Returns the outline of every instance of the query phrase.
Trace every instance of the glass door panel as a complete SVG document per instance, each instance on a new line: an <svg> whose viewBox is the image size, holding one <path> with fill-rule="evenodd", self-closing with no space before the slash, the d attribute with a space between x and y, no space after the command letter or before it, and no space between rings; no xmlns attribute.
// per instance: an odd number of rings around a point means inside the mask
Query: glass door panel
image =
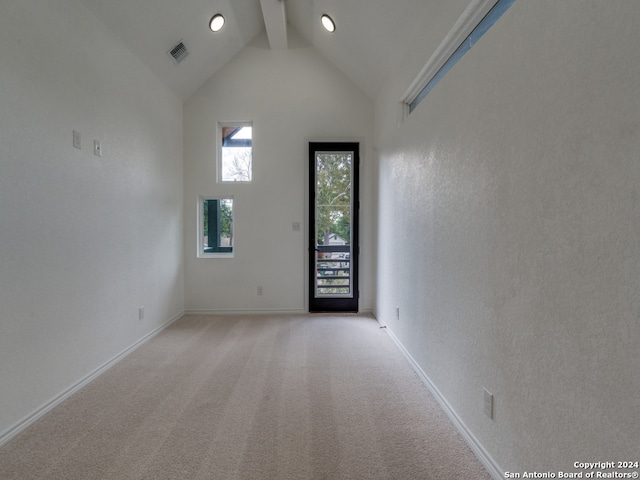
<svg viewBox="0 0 640 480"><path fill-rule="evenodd" d="M358 302L357 277L357 247L357 199L358 143L310 143L310 225L312 229L310 233L310 311L357 311Z"/></svg>

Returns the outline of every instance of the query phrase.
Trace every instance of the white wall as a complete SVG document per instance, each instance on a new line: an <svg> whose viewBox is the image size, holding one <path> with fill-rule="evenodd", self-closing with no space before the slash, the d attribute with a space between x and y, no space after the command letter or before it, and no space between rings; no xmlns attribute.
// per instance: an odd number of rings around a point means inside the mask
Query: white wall
<svg viewBox="0 0 640 480"><path fill-rule="evenodd" d="M395 334L498 466L498 471L573 471L573 462L637 458L640 435L640 99L637 89L640 76L640 4L632 1L523 0L515 4L432 91L407 121L397 128L397 103L437 45L427 32L411 49L403 69L389 82L376 100L376 144L380 159L379 265L377 315ZM495 420L483 416L482 386L495 394ZM394 306L400 306L400 321L396 320Z"/></svg>
<svg viewBox="0 0 640 480"><path fill-rule="evenodd" d="M76 0L0 0L0 238L0 436L106 362L183 311L182 104ZM82 134L82 150L72 148L73 129ZM93 156L93 138L102 141L103 157ZM146 306L146 319L138 321L138 306Z"/></svg>
<svg viewBox="0 0 640 480"><path fill-rule="evenodd" d="M361 139L361 248L361 310L371 310L374 304L374 261L375 249L372 140L373 136L373 102L293 31L289 31L289 50L270 50L265 33L258 36L184 104L185 175L185 304L188 311L302 311L305 307L305 254L307 163L306 139ZM234 195L234 259L196 258L196 203L199 195ZM249 184L216 184L216 126L218 121L253 121L253 181ZM292 222L302 222L303 228L299 233L292 230ZM257 296L257 286L263 286L263 296Z"/></svg>

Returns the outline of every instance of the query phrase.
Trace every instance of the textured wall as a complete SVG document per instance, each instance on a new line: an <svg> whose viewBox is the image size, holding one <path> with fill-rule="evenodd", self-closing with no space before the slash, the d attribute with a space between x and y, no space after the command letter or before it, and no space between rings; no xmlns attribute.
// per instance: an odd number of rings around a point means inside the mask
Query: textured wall
<svg viewBox="0 0 640 480"><path fill-rule="evenodd" d="M637 91L640 74L639 32L640 4L627 1L522 1L517 2L451 71L402 125L396 126L397 102L437 44L426 33L422 43L413 45L404 67L386 87L376 101L376 144L380 160L379 265L377 315L391 328L477 439L504 471L571 471L574 462L637 458L640 432L640 102ZM483 416L482 387L495 394L495 419ZM394 306L400 306L400 320L396 320Z"/></svg>
<svg viewBox="0 0 640 480"><path fill-rule="evenodd" d="M360 310L372 310L374 303L374 261L375 255L372 139L373 133L373 102L293 31L289 31L290 49L270 51L265 34L258 36L184 104L185 151L185 301L187 310L210 311L302 311L305 307L306 224L307 160L306 139L361 139L361 289ZM222 259L196 258L196 203L199 195L234 195L234 258ZM253 181L249 184L216 184L216 124L221 121L253 121ZM298 232L292 231L292 222L302 222L303 228ZM257 296L257 286L263 286L263 296Z"/></svg>
<svg viewBox="0 0 640 480"><path fill-rule="evenodd" d="M182 223L182 104L75 0L1 0L0 5L0 151L0 386L0 433L29 414L183 310ZM82 150L72 147L72 130L81 132ZM103 157L93 156L93 139L102 141ZM138 306L146 306L145 320L138 320Z"/></svg>

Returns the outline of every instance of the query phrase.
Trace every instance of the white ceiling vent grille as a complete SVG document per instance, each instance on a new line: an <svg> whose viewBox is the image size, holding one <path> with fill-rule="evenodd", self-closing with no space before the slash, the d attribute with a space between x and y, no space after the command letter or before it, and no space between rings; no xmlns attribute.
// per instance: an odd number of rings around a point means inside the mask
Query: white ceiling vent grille
<svg viewBox="0 0 640 480"><path fill-rule="evenodd" d="M182 41L181 41L171 49L168 53L176 64L180 63L187 57L189 53L186 47Z"/></svg>

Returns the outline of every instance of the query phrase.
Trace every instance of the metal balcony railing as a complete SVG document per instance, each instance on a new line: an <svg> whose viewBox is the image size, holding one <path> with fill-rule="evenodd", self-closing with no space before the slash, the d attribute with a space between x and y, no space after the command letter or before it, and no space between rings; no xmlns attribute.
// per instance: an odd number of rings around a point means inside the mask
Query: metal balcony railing
<svg viewBox="0 0 640 480"><path fill-rule="evenodd" d="M351 293L351 264L350 255L351 247L348 245L334 245L326 246L320 245L316 247L316 288L317 294L322 296L339 295L343 296Z"/></svg>

